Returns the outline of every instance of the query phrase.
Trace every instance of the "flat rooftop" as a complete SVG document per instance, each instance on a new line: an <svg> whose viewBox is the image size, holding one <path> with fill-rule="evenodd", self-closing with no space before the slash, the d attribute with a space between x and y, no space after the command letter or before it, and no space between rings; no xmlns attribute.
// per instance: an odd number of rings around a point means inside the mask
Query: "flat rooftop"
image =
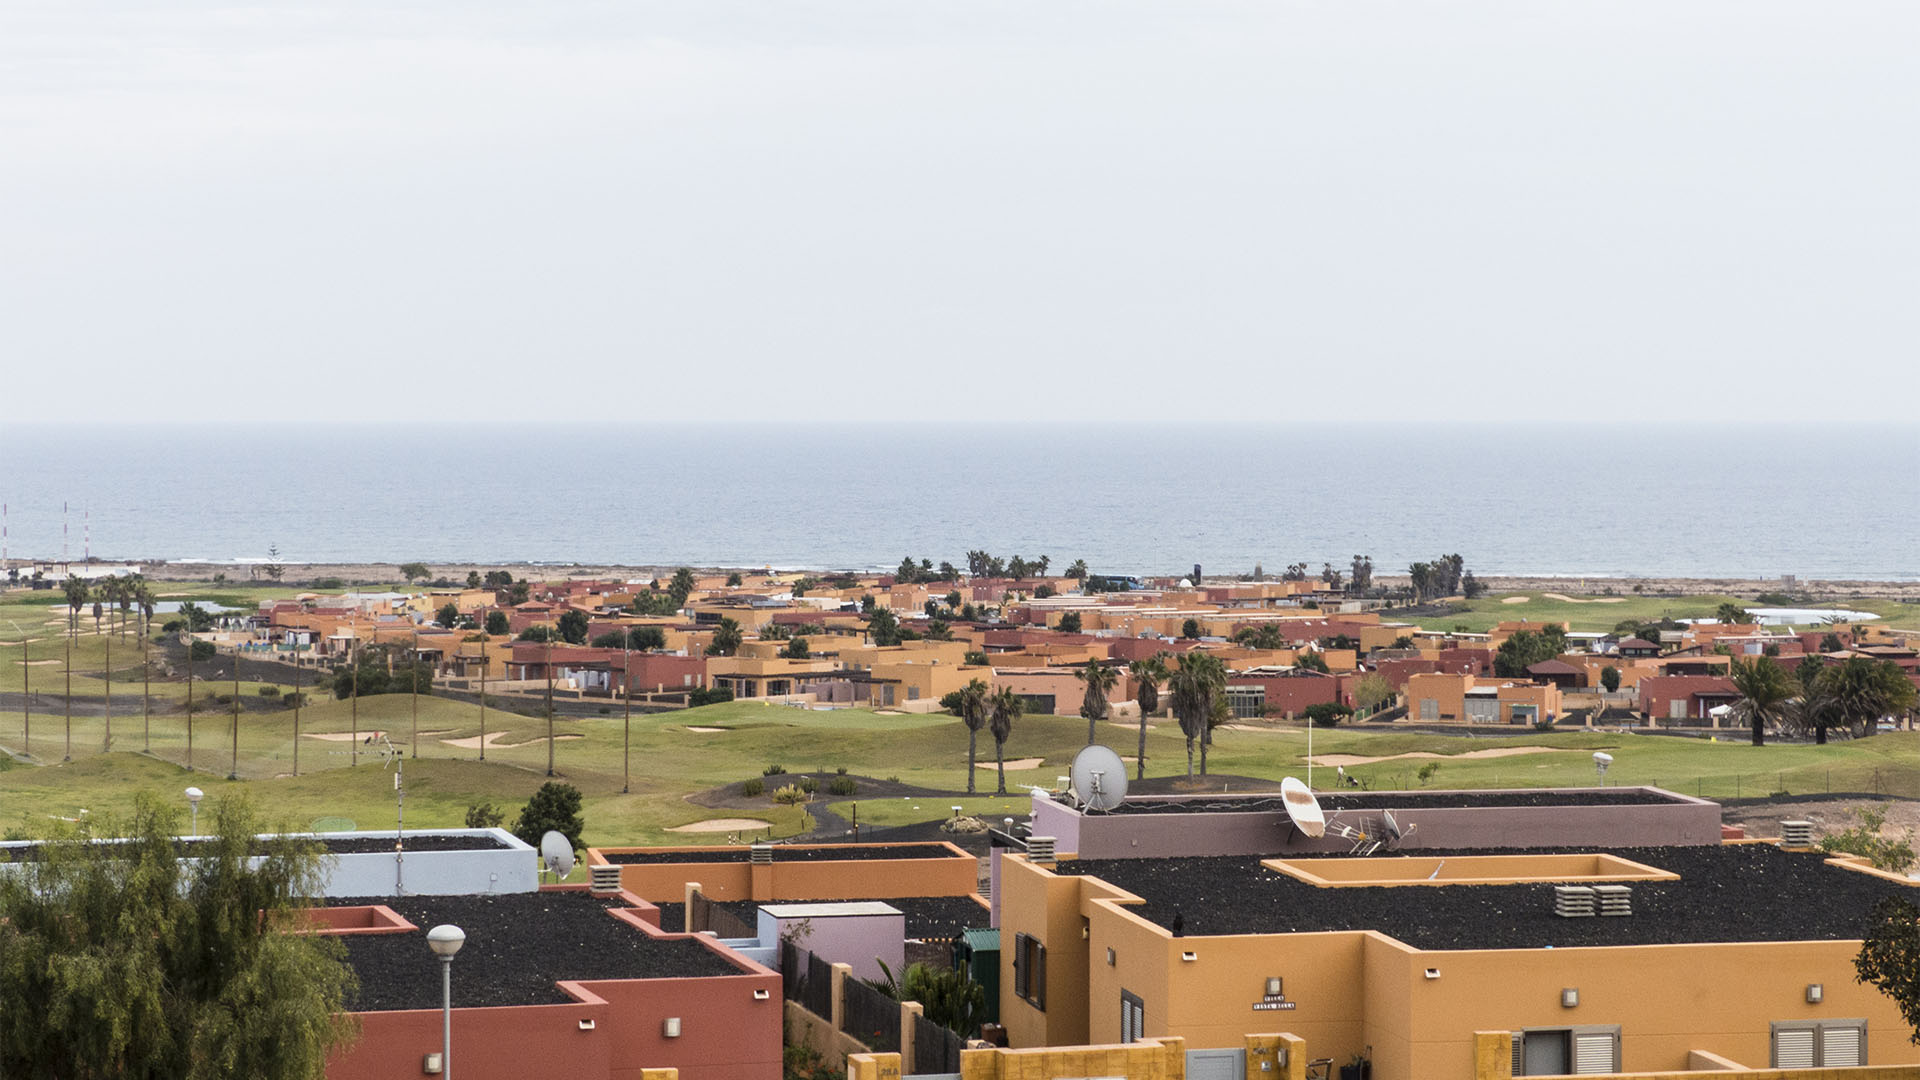
<svg viewBox="0 0 1920 1080"><path fill-rule="evenodd" d="M417 932L343 936L349 962L361 983L348 1008L358 1012L441 1008L441 967L425 943L426 930L443 923L454 923L466 933L466 942L453 963L452 994L455 1007L561 1004L574 1000L558 989L557 981L728 976L746 973L719 953L692 938L661 940L609 914L628 905L618 897L595 897L583 890L474 896L447 896L335 898L328 907L385 905L418 927Z"/></svg>
<svg viewBox="0 0 1920 1080"><path fill-rule="evenodd" d="M1567 918L1553 914L1553 883L1322 887L1263 866L1259 856L1235 856L1061 861L1057 873L1093 876L1141 897L1146 904L1129 909L1168 930L1178 914L1187 936L1376 930L1423 951L1731 942L1856 939L1863 935L1874 903L1886 896L1920 899L1912 886L1827 864L1824 854L1788 852L1766 843L1738 845L1608 848L1603 853L1679 875L1678 881L1632 881L1631 916ZM1515 849L1423 850L1401 857L1431 861L1449 856L1514 855ZM1592 849L1528 849L1537 853L1602 854ZM1287 861L1301 865L1342 856L1289 857Z"/></svg>
<svg viewBox="0 0 1920 1080"><path fill-rule="evenodd" d="M741 919L749 926L756 926L760 906L788 906L812 903L877 903L896 909L904 915L904 936L912 940L945 940L965 929L984 927L990 923L990 910L969 897L935 897L801 901L770 902L746 900L716 902L718 906ZM684 904L660 903L661 925L665 930L678 931L685 927Z"/></svg>
<svg viewBox="0 0 1920 1080"><path fill-rule="evenodd" d="M1589 789L1544 789L1536 791L1474 791L1315 792L1318 802L1327 811L1369 811L1423 808L1506 808L1521 807L1669 805L1687 801L1650 788L1595 788ZM1123 815L1185 813L1284 812L1284 803L1278 792L1259 796L1132 797L1108 813Z"/></svg>
<svg viewBox="0 0 1920 1080"><path fill-rule="evenodd" d="M829 847L770 844L773 862L870 860L875 859L952 858L964 855L934 843L895 844L868 843ZM711 849L684 851L623 851L602 849L600 853L612 864L704 863L747 862L750 858L750 848L735 846L716 846Z"/></svg>

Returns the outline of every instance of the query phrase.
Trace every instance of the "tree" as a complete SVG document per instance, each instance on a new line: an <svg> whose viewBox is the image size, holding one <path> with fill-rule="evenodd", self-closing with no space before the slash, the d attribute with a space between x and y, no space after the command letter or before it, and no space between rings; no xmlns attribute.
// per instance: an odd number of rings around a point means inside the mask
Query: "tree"
<svg viewBox="0 0 1920 1080"><path fill-rule="evenodd" d="M1302 582L1306 581L1308 564L1304 562L1288 564L1279 578L1284 582Z"/></svg>
<svg viewBox="0 0 1920 1080"><path fill-rule="evenodd" d="M1195 618L1186 618L1183 623L1180 635L1182 639L1195 640L1202 636L1200 623Z"/></svg>
<svg viewBox="0 0 1920 1080"><path fill-rule="evenodd" d="M1139 709L1139 722L1137 760L1137 777L1143 780L1146 754L1147 719L1159 706L1159 688L1169 675L1163 654L1130 663L1129 672L1135 680L1135 699Z"/></svg>
<svg viewBox="0 0 1920 1080"><path fill-rule="evenodd" d="M542 624L536 624L523 629L516 637L516 641L541 643L545 643L557 638L557 634L552 627Z"/></svg>
<svg viewBox="0 0 1920 1080"><path fill-rule="evenodd" d="M1168 679L1171 707L1185 737L1188 761L1188 777L1193 776L1193 754L1196 741L1200 743L1202 758L1201 775L1205 775L1205 756L1211 730L1215 700L1224 696L1226 674L1224 665L1219 658L1200 650L1192 650L1182 655Z"/></svg>
<svg viewBox="0 0 1920 1080"><path fill-rule="evenodd" d="M577 609L568 609L561 614L557 621L557 630L561 639L569 644L580 645L587 641L589 630L589 620L586 613Z"/></svg>
<svg viewBox="0 0 1920 1080"><path fill-rule="evenodd" d="M898 645L902 639L897 618L890 609L875 607L870 614L868 630L874 644L878 646L891 646Z"/></svg>
<svg viewBox="0 0 1920 1080"><path fill-rule="evenodd" d="M1075 559L1069 566L1064 576L1071 579L1084 580L1088 575L1088 568L1084 559Z"/></svg>
<svg viewBox="0 0 1920 1080"><path fill-rule="evenodd" d="M88 601L90 594L89 588L85 581L71 574L61 584L69 610L69 633L77 632L79 613ZM183 604L182 609L184 613L187 606Z"/></svg>
<svg viewBox="0 0 1920 1080"><path fill-rule="evenodd" d="M1280 627L1273 623L1264 623L1258 626L1244 626L1234 634L1234 640L1238 643L1254 649L1269 650L1284 648L1287 644L1285 636Z"/></svg>
<svg viewBox="0 0 1920 1080"><path fill-rule="evenodd" d="M1368 673L1360 678L1355 684L1351 694L1353 701L1358 708L1370 711L1390 700L1394 693L1391 683L1383 676L1377 673Z"/></svg>
<svg viewBox="0 0 1920 1080"><path fill-rule="evenodd" d="M1622 678L1619 669L1611 665L1607 665L1602 668L1599 676L1603 689L1610 694L1617 692L1621 684Z"/></svg>
<svg viewBox="0 0 1920 1080"><path fill-rule="evenodd" d="M1874 722L1884 717L1910 711L1915 707L1916 687L1893 661L1877 661L1864 657L1851 657L1839 663L1827 666L1817 674L1794 716L1801 726L1814 730L1816 743L1825 744L1829 729L1839 728L1853 734L1867 734Z"/></svg>
<svg viewBox="0 0 1920 1080"><path fill-rule="evenodd" d="M725 584L729 587L739 587L743 585L743 575L737 571L733 571L728 574Z"/></svg>
<svg viewBox="0 0 1920 1080"><path fill-rule="evenodd" d="M1800 686L1779 663L1768 657L1762 656L1748 662L1734 662L1729 674L1735 689L1742 697L1733 709L1751 724L1751 745L1764 746L1766 726L1784 723L1790 713L1789 703L1799 694Z"/></svg>
<svg viewBox="0 0 1920 1080"><path fill-rule="evenodd" d="M456 603L450 602L441 607L436 613L435 622L443 628L451 628L460 620L460 612Z"/></svg>
<svg viewBox="0 0 1920 1080"><path fill-rule="evenodd" d="M1328 702L1309 704L1304 711L1305 718L1316 727L1332 727L1353 714L1354 710L1343 704Z"/></svg>
<svg viewBox="0 0 1920 1080"><path fill-rule="evenodd" d="M617 629L593 636L590 643L594 648L620 649L624 647L626 642L626 635Z"/></svg>
<svg viewBox="0 0 1920 1080"><path fill-rule="evenodd" d="M1118 681L1119 673L1113 668L1096 659L1089 662L1087 666L1075 672L1076 678L1084 684L1085 689L1079 715L1088 720L1088 745L1096 742L1096 723L1107 718L1110 711L1108 694Z"/></svg>
<svg viewBox="0 0 1920 1080"><path fill-rule="evenodd" d="M509 583L508 589L509 602L514 605L524 604L530 599L531 584L523 580Z"/></svg>
<svg viewBox="0 0 1920 1080"><path fill-rule="evenodd" d="M411 582L417 579L424 580L431 577L431 570L427 565L421 562L401 563L398 569L406 581Z"/></svg>
<svg viewBox="0 0 1920 1080"><path fill-rule="evenodd" d="M1329 563L1323 563L1323 568L1320 577L1323 585L1332 590L1338 590L1343 587L1344 577L1343 573L1335 568Z"/></svg>
<svg viewBox="0 0 1920 1080"><path fill-rule="evenodd" d="M1854 959L1858 980L1873 985L1893 1001L1910 1027L1915 1029L1909 1040L1920 1045L1920 907L1901 897L1885 897L1876 904L1860 951Z"/></svg>
<svg viewBox="0 0 1920 1080"><path fill-rule="evenodd" d="M688 598L697 585L696 579L691 569L683 566L677 569L671 579L668 590L676 610L684 607Z"/></svg>
<svg viewBox="0 0 1920 1080"><path fill-rule="evenodd" d="M214 803L210 835L196 843L192 862L178 859L179 814L171 807L141 794L130 817L105 833L126 838L109 860L83 834L69 833L41 847L41 856L0 877L0 1075L11 1077L282 1077L321 1080L328 1057L353 1039L354 1029L345 1012L356 982L340 939L304 933L303 912L318 891L324 851L314 841L285 836L256 837L262 829L244 800L226 797Z"/></svg>
<svg viewBox="0 0 1920 1080"><path fill-rule="evenodd" d="M493 610L488 613L485 620L485 632L490 635L503 635L509 633L510 629L509 618L505 612L500 610Z"/></svg>
<svg viewBox="0 0 1920 1080"><path fill-rule="evenodd" d="M281 560L281 554L276 545L270 545L266 556L267 560L262 567L263 572L273 581L278 582L284 577L285 567Z"/></svg>
<svg viewBox="0 0 1920 1080"><path fill-rule="evenodd" d="M1555 658L1565 651L1565 631L1557 625L1551 625L1538 632L1527 630L1516 631L1497 649L1494 661L1495 675L1502 678L1528 678L1528 668L1534 664Z"/></svg>
<svg viewBox="0 0 1920 1080"><path fill-rule="evenodd" d="M808 659L810 655L810 646L806 636L796 635L790 638L779 654L783 658L802 660Z"/></svg>
<svg viewBox="0 0 1920 1080"><path fill-rule="evenodd" d="M991 696L990 703L989 730L995 741L998 781L997 794L1006 795L1004 755L1004 746L1015 722L1024 711L1024 701L1009 687L1003 687Z"/></svg>
<svg viewBox="0 0 1920 1080"><path fill-rule="evenodd" d="M991 687L985 682L976 678L969 681L961 690L955 691L942 699L943 706L962 720L968 731L967 794L975 794L976 754L977 734L986 722L990 711Z"/></svg>
<svg viewBox="0 0 1920 1080"><path fill-rule="evenodd" d="M1746 610L1736 603L1730 602L1723 602L1716 609L1715 617L1718 622L1729 624L1743 624L1751 622L1751 616Z"/></svg>
<svg viewBox="0 0 1920 1080"><path fill-rule="evenodd" d="M1353 555L1351 563L1350 583L1347 590L1353 594L1366 594L1371 588L1371 577L1373 570L1373 561L1370 555Z"/></svg>
<svg viewBox="0 0 1920 1080"><path fill-rule="evenodd" d="M1082 622L1080 614L1074 611L1068 611L1062 615L1056 629L1063 633L1077 634L1082 632Z"/></svg>
<svg viewBox="0 0 1920 1080"><path fill-rule="evenodd" d="M483 587L483 579L477 570L470 570L465 581L466 588L476 590Z"/></svg>
<svg viewBox="0 0 1920 1080"><path fill-rule="evenodd" d="M511 830L515 836L537 849L546 831L562 832L576 851L584 849L581 792L572 785L555 781L549 781L542 784L521 811Z"/></svg>
<svg viewBox="0 0 1920 1080"><path fill-rule="evenodd" d="M1461 591L1466 599L1471 600L1478 598L1486 592L1486 586L1469 570L1461 577Z"/></svg>
<svg viewBox="0 0 1920 1080"><path fill-rule="evenodd" d="M1330 669L1325 659L1320 652L1310 649L1302 648L1295 651L1294 667L1303 671L1310 671L1325 674L1330 674Z"/></svg>
<svg viewBox="0 0 1920 1080"><path fill-rule="evenodd" d="M639 651L661 650L667 646L663 629L658 626L637 626L629 629L627 633L627 643L629 648Z"/></svg>
<svg viewBox="0 0 1920 1080"><path fill-rule="evenodd" d="M464 827L471 829L495 828L501 826L504 820L504 811L495 807L490 801L477 804L469 804L465 812Z"/></svg>
<svg viewBox="0 0 1920 1080"><path fill-rule="evenodd" d="M515 584L511 572L503 570L497 571L489 571L485 576L483 583L485 587L499 589L507 588Z"/></svg>
<svg viewBox="0 0 1920 1080"><path fill-rule="evenodd" d="M1847 646L1839 634L1834 632L1827 632L1822 637L1818 651L1823 653L1844 651Z"/></svg>
<svg viewBox="0 0 1920 1080"><path fill-rule="evenodd" d="M736 654L743 642L743 632L738 622L730 617L723 617L716 626L707 650L707 655L731 656Z"/></svg>
<svg viewBox="0 0 1920 1080"><path fill-rule="evenodd" d="M1421 604L1433 592L1435 581L1435 569L1432 563L1424 562L1415 562L1409 566L1410 585L1412 596L1412 602L1416 605Z"/></svg>

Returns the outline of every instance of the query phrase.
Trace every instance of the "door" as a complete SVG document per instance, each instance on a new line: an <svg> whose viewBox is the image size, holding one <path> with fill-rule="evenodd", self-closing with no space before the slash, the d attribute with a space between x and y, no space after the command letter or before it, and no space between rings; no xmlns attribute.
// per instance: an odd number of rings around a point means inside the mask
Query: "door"
<svg viewBox="0 0 1920 1080"><path fill-rule="evenodd" d="M1530 1030L1525 1033L1523 1052L1524 1076L1563 1075L1571 1072L1571 1045L1570 1032L1563 1030Z"/></svg>
<svg viewBox="0 0 1920 1080"><path fill-rule="evenodd" d="M1187 1065L1186 1072L1187 1080L1244 1080L1246 1067L1244 1049L1204 1049L1187 1051L1186 1059Z"/></svg>

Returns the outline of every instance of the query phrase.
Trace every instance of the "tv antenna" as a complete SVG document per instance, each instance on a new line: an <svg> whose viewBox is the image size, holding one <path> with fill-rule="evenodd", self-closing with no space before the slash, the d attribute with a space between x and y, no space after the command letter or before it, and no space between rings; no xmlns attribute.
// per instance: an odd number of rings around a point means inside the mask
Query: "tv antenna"
<svg viewBox="0 0 1920 1080"><path fill-rule="evenodd" d="M1301 834L1310 838L1319 838L1325 834L1327 826L1325 814L1317 799L1307 785L1295 777L1285 777L1282 782L1281 789L1283 805L1293 827Z"/></svg>
<svg viewBox="0 0 1920 1080"><path fill-rule="evenodd" d="M548 830L542 837L540 846L542 869L555 875L555 881L564 880L574 866L575 854L571 841L562 833L556 830Z"/></svg>
<svg viewBox="0 0 1920 1080"><path fill-rule="evenodd" d="M385 763L394 766L394 788L396 799L396 834L395 843L396 865L396 895L404 895L404 787L403 782L404 756L391 742L384 732L377 732L364 739L362 744L369 745L377 738L383 746L378 752Z"/></svg>
<svg viewBox="0 0 1920 1080"><path fill-rule="evenodd" d="M1077 753L1070 769L1072 791L1082 807L1097 811L1108 811L1122 804L1126 798L1128 787L1125 762L1115 751L1104 745L1092 744Z"/></svg>

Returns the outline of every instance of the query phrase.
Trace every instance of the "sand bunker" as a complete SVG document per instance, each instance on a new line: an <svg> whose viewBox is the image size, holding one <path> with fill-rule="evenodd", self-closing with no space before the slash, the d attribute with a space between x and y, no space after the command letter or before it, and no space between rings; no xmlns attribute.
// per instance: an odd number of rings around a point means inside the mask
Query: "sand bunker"
<svg viewBox="0 0 1920 1080"><path fill-rule="evenodd" d="M732 729L723 727L705 726L687 726L683 729L690 732L705 733L715 733L728 731Z"/></svg>
<svg viewBox="0 0 1920 1080"><path fill-rule="evenodd" d="M1598 597L1578 598L1558 593L1542 593L1544 598L1563 602L1584 604L1589 603L1609 604L1625 602L1626 597Z"/></svg>
<svg viewBox="0 0 1920 1080"><path fill-rule="evenodd" d="M506 732L491 732L485 738L485 747L504 749L535 745L544 740L544 736L517 743L503 743L496 741L506 736ZM440 739L445 744L460 748L477 750L482 748L482 740L477 736L458 739ZM558 734L554 736L555 742L585 738L579 734Z"/></svg>
<svg viewBox="0 0 1920 1080"><path fill-rule="evenodd" d="M666 831L682 833L712 833L759 830L770 827L770 822L757 819L733 818L720 818L690 823L682 826L669 827Z"/></svg>
<svg viewBox="0 0 1920 1080"><path fill-rule="evenodd" d="M1040 758L1025 758L1004 761L1004 768L1009 771L1022 770L1031 770L1039 768L1044 760ZM976 762L976 768L990 770L995 770L999 767L995 761Z"/></svg>
<svg viewBox="0 0 1920 1080"><path fill-rule="evenodd" d="M1521 596L1510 596L1501 599L1501 604L1512 605L1528 603L1531 598L1523 595Z"/></svg>
<svg viewBox="0 0 1920 1080"><path fill-rule="evenodd" d="M1430 752L1412 752L1380 757L1345 754L1317 755L1312 760L1316 766L1355 766L1402 759L1427 759L1450 760L1498 758L1553 752L1578 752L1559 748L1532 746L1490 748L1449 755Z"/></svg>
<svg viewBox="0 0 1920 1080"><path fill-rule="evenodd" d="M436 730L422 731L418 733L420 737L436 737L450 734L457 729L438 729Z"/></svg>
<svg viewBox="0 0 1920 1080"><path fill-rule="evenodd" d="M301 737L318 740L340 742L352 742L358 739L368 739L386 736L390 733L383 730L374 730L357 733L346 732L306 733Z"/></svg>
<svg viewBox="0 0 1920 1080"><path fill-rule="evenodd" d="M25 666L52 666L61 664L63 662L57 659L25 660Z"/></svg>

